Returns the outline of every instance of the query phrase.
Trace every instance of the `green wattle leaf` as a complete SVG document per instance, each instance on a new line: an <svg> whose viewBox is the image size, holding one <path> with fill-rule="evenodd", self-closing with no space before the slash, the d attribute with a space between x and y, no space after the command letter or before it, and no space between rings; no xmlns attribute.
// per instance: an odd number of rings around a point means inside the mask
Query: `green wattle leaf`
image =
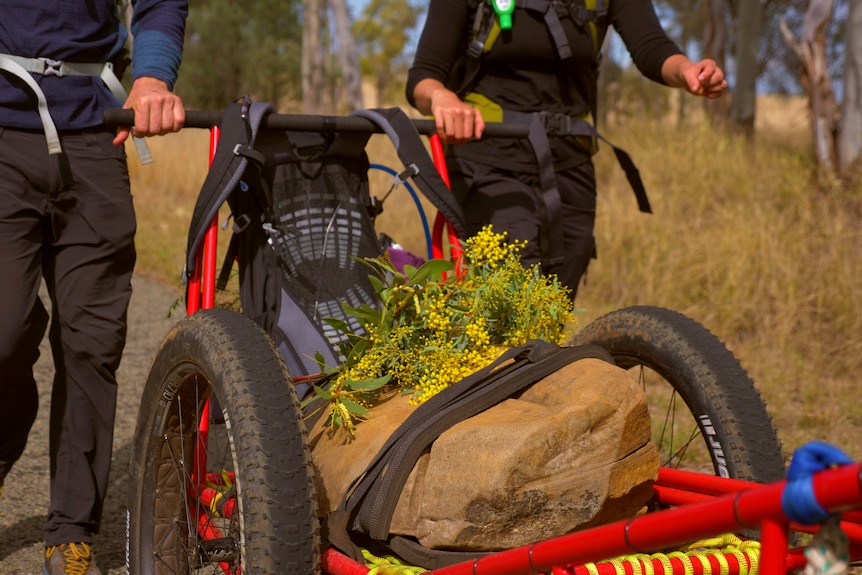
<svg viewBox="0 0 862 575"><path fill-rule="evenodd" d="M391 374L387 374L379 378L368 379L357 381L349 380L345 383L350 389L358 391L360 390L365 391L369 391L379 389L388 383L391 379Z"/></svg>
<svg viewBox="0 0 862 575"><path fill-rule="evenodd" d="M346 398L341 398L341 402L345 407L349 413L367 417L369 414L368 410L363 406Z"/></svg>

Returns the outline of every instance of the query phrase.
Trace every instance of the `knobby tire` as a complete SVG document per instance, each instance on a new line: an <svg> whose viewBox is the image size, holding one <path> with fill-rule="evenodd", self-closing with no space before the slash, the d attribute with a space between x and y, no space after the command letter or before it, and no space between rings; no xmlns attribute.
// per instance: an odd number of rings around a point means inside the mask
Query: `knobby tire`
<svg viewBox="0 0 862 575"><path fill-rule="evenodd" d="M618 365L635 373L644 386L663 387L666 392L660 405L653 405L653 396L648 394L653 426L653 436L661 451L661 465L710 472L722 476L765 483L784 479L785 467L781 447L765 405L752 380L731 351L712 333L696 321L678 312L651 306L635 306L614 311L587 325L577 336L577 342L598 344L609 351ZM690 429L674 433L670 428L683 418L678 414L680 410L688 411ZM694 454L698 451L709 454L708 471ZM650 383L648 373L655 382Z"/></svg>
<svg viewBox="0 0 862 575"><path fill-rule="evenodd" d="M222 573L250 575L284 573L303 575L319 572L319 529L312 469L305 428L289 376L270 339L252 321L241 314L222 309L205 309L181 320L166 337L152 365L140 407L131 466L128 520L128 562L131 575L160 575ZM220 475L233 479L218 486L218 499L205 506L191 486L200 483L192 478L194 445L207 445L207 477L218 483ZM213 398L208 436L197 430L207 398Z"/></svg>

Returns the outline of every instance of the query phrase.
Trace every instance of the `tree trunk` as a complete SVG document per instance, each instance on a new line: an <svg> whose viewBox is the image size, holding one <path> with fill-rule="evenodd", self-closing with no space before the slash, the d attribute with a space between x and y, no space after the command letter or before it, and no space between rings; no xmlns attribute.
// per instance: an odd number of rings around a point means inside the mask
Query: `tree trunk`
<svg viewBox="0 0 862 575"><path fill-rule="evenodd" d="M826 56L826 28L831 17L833 4L832 0L811 0L804 18L801 38L797 39L788 28L785 21L781 20L781 29L786 43L794 50L801 62L801 81L809 98L809 104L812 114L812 125L816 159L820 168L828 172L833 172L838 165L836 139L838 125L837 110L834 93L828 71ZM851 32L847 38L853 37Z"/></svg>
<svg viewBox="0 0 862 575"><path fill-rule="evenodd" d="M763 7L760 0L745 0L738 3L738 32L736 56L737 72L730 112L732 120L743 129L746 134L750 136L754 135L756 92L756 84L758 73L758 53L763 15Z"/></svg>
<svg viewBox="0 0 862 575"><path fill-rule="evenodd" d="M838 147L839 167L840 171L848 171L862 156L862 0L850 0L846 37L845 60L845 66Z"/></svg>
<svg viewBox="0 0 862 575"><path fill-rule="evenodd" d="M323 102L320 96L323 92L323 53L321 47L321 22L320 17L322 5L322 0L303 0L303 17L301 73L303 112L307 114L319 114L323 112Z"/></svg>
<svg viewBox="0 0 862 575"><path fill-rule="evenodd" d="M348 10L346 0L329 0L334 16L338 45L337 53L342 70L347 105L350 110L363 109L361 75L359 66L358 53L351 28L351 20Z"/></svg>
<svg viewBox="0 0 862 575"><path fill-rule="evenodd" d="M715 61L722 70L726 70L726 55L728 39L726 24L726 0L707 0L704 4L705 15L704 22L704 36L703 45L704 57ZM724 125L727 121L730 109L728 97L713 99L705 99L705 105L706 113L712 125Z"/></svg>

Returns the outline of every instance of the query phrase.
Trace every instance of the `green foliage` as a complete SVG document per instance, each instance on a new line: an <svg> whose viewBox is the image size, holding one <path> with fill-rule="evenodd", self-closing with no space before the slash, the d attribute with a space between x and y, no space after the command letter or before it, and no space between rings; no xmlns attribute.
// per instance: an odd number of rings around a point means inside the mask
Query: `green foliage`
<svg viewBox="0 0 862 575"><path fill-rule="evenodd" d="M543 276L537 267L524 268L517 253L523 244L504 242L504 234L496 234L488 227L465 242L457 273L449 260L432 259L417 269L408 265L401 274L386 256L365 262L374 273L371 279L382 305L377 310L366 305L359 308L344 307L367 329L365 334L352 333L344 322L332 319L326 321L349 337L343 349L344 363L332 371L331 386L315 386L316 397L326 400L330 410L326 424L333 432L340 427L352 436L357 422L369 417L367 409L388 383L411 395L411 403L418 404L492 362L505 347L520 345L532 338L561 343L573 318L573 304L568 289L558 283L555 277Z"/></svg>
<svg viewBox="0 0 862 575"><path fill-rule="evenodd" d="M354 23L354 34L360 50L360 64L363 74L372 77L377 91L378 104L382 104L381 100L394 98L393 89L400 91L409 63L405 57L404 51L411 34L423 9L420 5L411 4L409 0L372 0L366 5L361 18Z"/></svg>
<svg viewBox="0 0 862 575"><path fill-rule="evenodd" d="M255 0L251 2L238 2L234 0L209 0L195 3L191 7L188 20L184 53L177 89L187 107L197 109L220 109L244 94L251 94L255 100L277 103L286 98L295 98L299 96L300 57L301 49L300 3L296 0Z"/></svg>

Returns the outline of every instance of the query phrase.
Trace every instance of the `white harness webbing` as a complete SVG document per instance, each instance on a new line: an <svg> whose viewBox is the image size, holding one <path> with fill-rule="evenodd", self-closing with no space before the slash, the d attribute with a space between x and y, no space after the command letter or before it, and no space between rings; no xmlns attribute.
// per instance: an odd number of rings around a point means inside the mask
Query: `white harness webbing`
<svg viewBox="0 0 862 575"><path fill-rule="evenodd" d="M71 63L45 58L32 58L9 55L0 53L0 70L7 71L24 81L36 97L38 102L38 112L42 122L48 144L49 154L57 154L62 152L58 132L49 112L46 96L30 74L61 77L68 76L90 76L99 77L119 101L124 102L127 97L126 91L115 74L111 63ZM144 139L132 136L140 162L143 164L152 163L152 157Z"/></svg>

